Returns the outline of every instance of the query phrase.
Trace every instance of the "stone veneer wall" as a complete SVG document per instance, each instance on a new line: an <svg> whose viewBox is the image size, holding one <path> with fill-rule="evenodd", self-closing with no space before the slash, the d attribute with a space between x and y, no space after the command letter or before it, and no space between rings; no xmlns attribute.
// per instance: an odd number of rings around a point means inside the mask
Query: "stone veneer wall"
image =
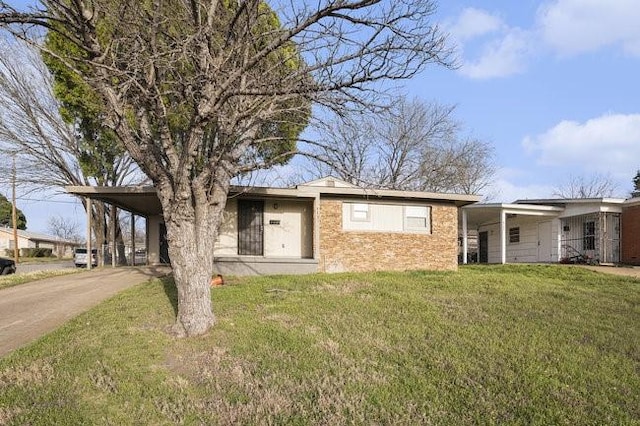
<svg viewBox="0 0 640 426"><path fill-rule="evenodd" d="M627 207L623 207L621 219L621 259L622 263L634 265L640 265L640 204Z"/></svg>
<svg viewBox="0 0 640 426"><path fill-rule="evenodd" d="M426 269L431 270L456 270L458 250L457 236L458 232L457 221L457 206L442 204L431 204L432 224L432 234L389 232L357 231L342 231L342 201L330 200L320 200L320 247L319 270L325 272Z"/></svg>

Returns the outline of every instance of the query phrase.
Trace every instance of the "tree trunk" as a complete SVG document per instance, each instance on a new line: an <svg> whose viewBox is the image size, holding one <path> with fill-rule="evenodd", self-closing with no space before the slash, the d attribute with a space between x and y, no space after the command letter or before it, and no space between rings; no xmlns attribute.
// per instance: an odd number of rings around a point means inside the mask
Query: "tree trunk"
<svg viewBox="0 0 640 426"><path fill-rule="evenodd" d="M226 202L226 192L217 192L205 200L195 197L184 200L176 200L172 197L165 197L158 191L163 205L170 259L178 295L178 312L173 331L178 337L194 336L206 333L215 322L215 318L212 308L210 286L213 271L214 247Z"/></svg>

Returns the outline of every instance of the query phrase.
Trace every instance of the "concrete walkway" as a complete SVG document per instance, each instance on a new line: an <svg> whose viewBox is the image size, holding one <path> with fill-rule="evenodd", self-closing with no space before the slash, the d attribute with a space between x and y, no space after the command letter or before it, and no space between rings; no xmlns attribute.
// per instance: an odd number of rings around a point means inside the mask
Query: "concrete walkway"
<svg viewBox="0 0 640 426"><path fill-rule="evenodd" d="M167 267L123 267L114 269L106 268L40 280L0 290L0 357L32 341L57 328L70 319L98 304L122 290L156 277L167 275L171 270Z"/></svg>
<svg viewBox="0 0 640 426"><path fill-rule="evenodd" d="M601 266L579 265L583 268L603 273L616 275L627 276L636 278L640 278L640 267L629 267L625 266L621 267L611 266Z"/></svg>

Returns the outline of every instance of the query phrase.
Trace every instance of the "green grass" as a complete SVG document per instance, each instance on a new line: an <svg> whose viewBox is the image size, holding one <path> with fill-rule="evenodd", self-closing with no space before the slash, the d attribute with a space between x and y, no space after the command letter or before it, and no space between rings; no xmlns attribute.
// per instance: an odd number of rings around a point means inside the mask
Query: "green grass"
<svg viewBox="0 0 640 426"><path fill-rule="evenodd" d="M47 278L70 274L79 272L81 271L77 269L68 268L66 269L37 271L20 274L13 274L0 276L0 289L11 287Z"/></svg>
<svg viewBox="0 0 640 426"><path fill-rule="evenodd" d="M60 258L53 256L51 257L20 257L19 259L19 263L50 263L67 261L71 261L73 259L71 258ZM9 258L13 258L11 255Z"/></svg>
<svg viewBox="0 0 640 426"><path fill-rule="evenodd" d="M167 332L174 319L175 291L171 281L153 281L126 291L76 319L50 335L0 361L0 424L455 424L566 424L640 424L640 281L596 273L577 268L557 266L508 266L504 267L464 267L457 273L418 272L324 275L227 279L228 285L211 291L218 321L208 336L183 340L174 339Z"/></svg>

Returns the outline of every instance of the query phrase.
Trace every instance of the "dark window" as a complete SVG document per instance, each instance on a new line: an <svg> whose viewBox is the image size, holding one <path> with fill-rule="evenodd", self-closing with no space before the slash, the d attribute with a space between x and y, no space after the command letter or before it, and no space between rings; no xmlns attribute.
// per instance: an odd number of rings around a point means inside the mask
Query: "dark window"
<svg viewBox="0 0 640 426"><path fill-rule="evenodd" d="M520 241L520 231L519 227L514 227L516 228L509 228L509 243L519 243Z"/></svg>
<svg viewBox="0 0 640 426"><path fill-rule="evenodd" d="M595 224L594 220L589 222L583 222L583 250L595 250Z"/></svg>

